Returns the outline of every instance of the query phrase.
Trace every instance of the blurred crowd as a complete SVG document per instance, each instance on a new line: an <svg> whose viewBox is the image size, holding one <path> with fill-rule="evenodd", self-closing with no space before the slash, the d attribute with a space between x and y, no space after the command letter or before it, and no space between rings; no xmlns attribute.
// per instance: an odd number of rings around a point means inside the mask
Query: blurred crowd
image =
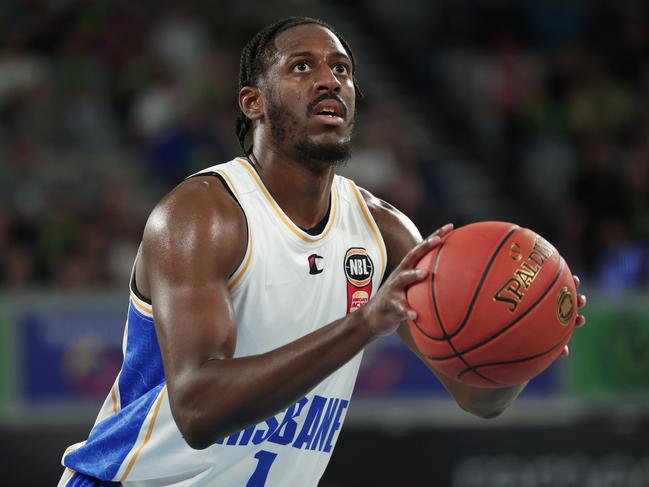
<svg viewBox="0 0 649 487"><path fill-rule="evenodd" d="M0 11L0 287L16 288L30 286L84 287L122 284L128 277L146 217L159 197L193 171L241 154L234 134L238 63L242 45L259 27L291 11L299 2L280 2L285 8L256 13L238 1L204 2L102 2L33 0L1 2ZM424 97L446 141L480 164L489 164L506 200L527 208L535 227L557 244L573 268L601 286L622 289L649 284L649 3L638 1L523 0L519 1L419 0L406 6L389 1L359 1L350 11L359 31L364 31L362 18L371 18L381 35L372 40L377 49L394 42L404 58L395 60L377 56L387 70L400 64L406 94L410 83L432 87ZM453 204L444 193L443 168L409 136L407 112L394 101L373 98L361 110L355 157L346 170L365 179L360 182L403 209L425 230L453 216ZM433 218L430 208L440 207L444 217Z"/></svg>
<svg viewBox="0 0 649 487"><path fill-rule="evenodd" d="M2 3L0 14L0 284L9 287L37 286L84 287L126 282L147 215L158 198L194 170L231 158L235 152L233 132L238 62L238 53L242 39L233 35L226 18L214 15L207 18L183 3L135 2L32 1ZM239 36L250 34L241 28Z"/></svg>
<svg viewBox="0 0 649 487"><path fill-rule="evenodd" d="M363 4L373 8L374 21L390 27L390 42L397 44L408 60L409 75L420 80L419 86L428 86L429 100L440 126L446 127L447 136L476 161L489 167L512 205L525 208L531 226L545 234L559 247L574 271L586 274L591 282L602 288L622 290L649 284L649 3L642 0L496 0L416 1L406 5L380 0ZM396 18L407 18L408 22L390 22Z"/></svg>

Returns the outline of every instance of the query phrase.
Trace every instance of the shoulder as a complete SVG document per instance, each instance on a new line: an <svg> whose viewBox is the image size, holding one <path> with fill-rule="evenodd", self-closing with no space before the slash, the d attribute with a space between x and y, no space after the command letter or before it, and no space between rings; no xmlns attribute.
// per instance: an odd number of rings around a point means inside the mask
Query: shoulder
<svg viewBox="0 0 649 487"><path fill-rule="evenodd" d="M167 225L172 224L173 228L184 227L203 227L207 232L218 231L225 225L229 226L243 223L245 231L245 218L241 209L229 190L224 185L219 178L209 175L193 177L184 181L162 198L153 210L147 223L147 230L170 230Z"/></svg>
<svg viewBox="0 0 649 487"><path fill-rule="evenodd" d="M207 175L186 179L159 201L151 213L146 224L143 237L143 253L150 256L171 255L184 261L190 261L193 257L216 253L229 273L234 271L245 254L247 238L247 223L242 209L232 195L219 178Z"/></svg>
<svg viewBox="0 0 649 487"><path fill-rule="evenodd" d="M382 236L385 243L388 256L388 266L386 276L396 267L409 250L422 240L420 232L411 220L405 214L389 203L373 195L368 191L359 187L360 192L366 203L371 214L380 230Z"/></svg>

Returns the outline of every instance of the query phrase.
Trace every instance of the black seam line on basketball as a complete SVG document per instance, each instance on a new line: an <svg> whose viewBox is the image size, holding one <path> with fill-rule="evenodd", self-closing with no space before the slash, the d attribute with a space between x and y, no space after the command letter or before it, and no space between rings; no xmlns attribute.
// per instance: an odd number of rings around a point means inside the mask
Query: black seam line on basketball
<svg viewBox="0 0 649 487"><path fill-rule="evenodd" d="M439 258L441 251L441 245L435 257L433 268L433 270L431 273L431 292L433 296L433 299L437 316L438 322L443 333L447 343L466 367L472 367L461 354L459 354L451 339L451 337L447 334L440 317L438 311L436 302L434 296L435 296L434 291L434 278L436 274ZM486 381L492 383L496 385L500 385L499 383L485 376L479 372L475 370L474 374L480 377Z"/></svg>
<svg viewBox="0 0 649 487"><path fill-rule="evenodd" d="M431 285L433 284L434 274L434 269L436 271L437 259L441 250L443 243L438 247L433 268L433 272L431 272ZM434 340L440 340L427 334L419 325L416 318L413 322L419 331L425 336ZM475 372L475 374L487 381L495 384L500 385L500 384L484 376L478 372ZM456 352L458 352L449 338L447 342L452 349ZM471 365L461 356L459 356L460 360L468 367Z"/></svg>
<svg viewBox="0 0 649 487"><path fill-rule="evenodd" d="M518 226L513 226L508 232L499 244L493 253L487 265L482 274L475 291L466 316L463 322L455 333L451 335L447 333L440 316L435 293L435 277L437 270L439 259L443 245L440 246L436 255L431 274L431 293L435 311L438 322L443 334L443 338L437 341L445 340L451 348L456 356L468 367L472 367L457 349L451 340L465 325L470 315L480 290L488 272L494 261L497 254L513 233L521 228ZM497 385L501 384L485 376L477 371L473 373L486 381Z"/></svg>
<svg viewBox="0 0 649 487"><path fill-rule="evenodd" d="M440 316L437 303L434 282L435 272L432 273L431 280L432 281L431 288L432 299L436 316L444 337L442 339L437 338L438 341L449 340L456 336L465 326L469 319L476 301L485 279L499 252L511 236L517 231L522 228L516 225L510 229L494 251L483 272L477 285L464 318L454 333L448 335ZM436 271L439 255L441 252L441 247L436 257L433 270Z"/></svg>
<svg viewBox="0 0 649 487"><path fill-rule="evenodd" d="M416 327L423 335L432 340L437 341L443 341L445 338L440 338L429 335L418 323L417 319L412 320ZM444 244L444 241L436 248L437 252L435 255L434 268L436 265L438 256ZM434 276L434 272L431 272L431 287L433 284Z"/></svg>
<svg viewBox="0 0 649 487"><path fill-rule="evenodd" d="M483 379L495 385L501 386L505 387L505 384L503 384L492 379L482 374L476 370L472 369L471 368L471 372ZM456 377L459 380L461 376L459 373ZM464 370L468 370L470 369L466 369Z"/></svg>
<svg viewBox="0 0 649 487"><path fill-rule="evenodd" d="M566 337L564 336L554 345L549 349L539 353L529 356L521 358L504 361L481 363L470 367L464 370L457 375L458 379L462 377L465 373L470 372L477 373L477 369L483 367L501 365L506 365L523 362L536 359L553 351L562 344Z"/></svg>
<svg viewBox="0 0 649 487"><path fill-rule="evenodd" d="M427 333L418 323L417 319L414 319L413 322L419 331L425 336L430 339L434 341L446 341L446 335L443 327L441 327L444 335L442 338L435 337ZM438 246L436 250L435 259L433 265L433 270L431 273L431 289L434 283L434 272L436 268L438 258L445 241Z"/></svg>
<svg viewBox="0 0 649 487"><path fill-rule="evenodd" d="M558 280L563 270L565 263L565 261L561 258L558 270L554 278L544 292L519 316L511 322L494 334L490 336L462 351L452 355L442 356L426 356L426 358L435 361L444 361L470 352L480 347L486 343L496 338L511 328L531 312L539 303L547 295Z"/></svg>

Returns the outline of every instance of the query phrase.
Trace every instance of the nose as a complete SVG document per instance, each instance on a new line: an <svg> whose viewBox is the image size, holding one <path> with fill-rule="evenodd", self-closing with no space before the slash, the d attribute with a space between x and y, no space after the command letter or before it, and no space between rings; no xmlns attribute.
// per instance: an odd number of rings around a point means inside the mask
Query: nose
<svg viewBox="0 0 649 487"><path fill-rule="evenodd" d="M316 88L318 92L322 91L326 91L339 92L341 88L341 83L334 73L330 66L323 64L317 72L317 76L315 82Z"/></svg>

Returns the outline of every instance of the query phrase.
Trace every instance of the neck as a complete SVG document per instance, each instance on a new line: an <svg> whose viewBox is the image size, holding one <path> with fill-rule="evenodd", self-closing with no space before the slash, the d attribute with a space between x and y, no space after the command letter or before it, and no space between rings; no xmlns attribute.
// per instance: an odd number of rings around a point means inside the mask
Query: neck
<svg viewBox="0 0 649 487"><path fill-rule="evenodd" d="M316 168L286 155L275 148L261 144L255 147L249 158L252 162L268 190L274 199L291 220L298 226L304 228L311 228L317 225L325 216L329 207L331 187L336 168L332 165L321 168Z"/></svg>

